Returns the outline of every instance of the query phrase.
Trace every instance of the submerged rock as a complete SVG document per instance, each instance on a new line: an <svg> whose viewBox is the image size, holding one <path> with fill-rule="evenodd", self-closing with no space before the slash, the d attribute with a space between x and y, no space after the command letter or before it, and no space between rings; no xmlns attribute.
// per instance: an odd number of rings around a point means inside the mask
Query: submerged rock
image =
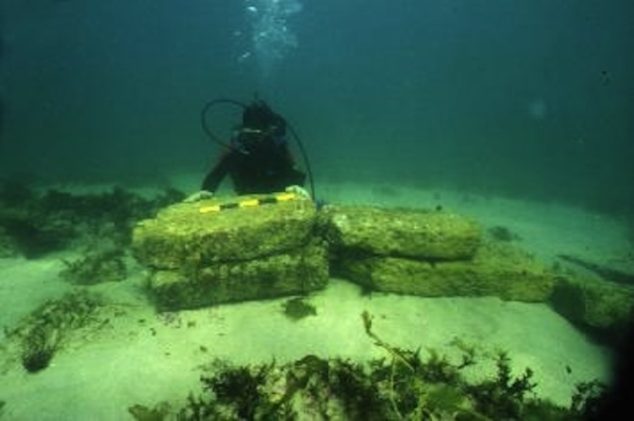
<svg viewBox="0 0 634 421"><path fill-rule="evenodd" d="M455 296L497 296L503 299L530 302L542 302L547 300L554 286L555 276L527 253L505 243L488 242L480 247L474 257L468 260L439 262L392 257L374 256L343 258L337 266L342 275L372 290L430 297Z"/></svg>
<svg viewBox="0 0 634 421"><path fill-rule="evenodd" d="M560 277L551 298L550 303L555 310L575 324L608 341L618 340L627 327L634 321L634 289L624 286L588 278L574 277Z"/></svg>
<svg viewBox="0 0 634 421"><path fill-rule="evenodd" d="M299 198L294 200L275 204L213 211L215 206L226 205L227 201L216 199L192 203L179 203L162 210L155 218L142 221L135 228L133 234L133 250L138 260L145 265L157 269L176 269L186 267L200 267L221 262L234 262L260 258L282 253L299 248L307 244L314 233L316 207L310 200ZM262 196L244 196L232 200L245 202Z"/></svg>
<svg viewBox="0 0 634 421"><path fill-rule="evenodd" d="M287 253L239 262L226 262L209 265L190 272L175 270L157 270L151 275L149 285L157 307L161 310L174 310L188 308L194 308L221 303L270 298L288 295L303 294L326 287L328 279L328 263L326 249L320 244L313 244Z"/></svg>
<svg viewBox="0 0 634 421"><path fill-rule="evenodd" d="M217 199L192 203L180 203L164 209L154 219L142 221L134 230L133 251L138 260L152 271L149 286L158 308L165 310L200 307L219 303L268 298L286 295L302 294L325 287L328 279L328 257L325 245L316 235L317 209L311 200L294 195L291 200L272 202L273 196L253 195L223 200Z"/></svg>
<svg viewBox="0 0 634 421"><path fill-rule="evenodd" d="M472 220L449 212L400 209L387 209L365 206L331 206L324 210L326 220L326 235L329 241L337 251L343 253L360 252L374 255L411 258L421 260L461 260L473 258L480 243L481 234L479 226Z"/></svg>

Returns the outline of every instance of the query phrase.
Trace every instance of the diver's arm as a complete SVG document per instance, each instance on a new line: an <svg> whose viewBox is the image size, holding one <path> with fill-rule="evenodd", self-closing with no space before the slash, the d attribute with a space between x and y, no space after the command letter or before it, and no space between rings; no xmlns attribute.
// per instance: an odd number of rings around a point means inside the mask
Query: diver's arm
<svg viewBox="0 0 634 421"><path fill-rule="evenodd" d="M228 174L233 160L233 156L232 152L228 152L222 156L218 162L210 172L208 173L203 182L202 189L209 192L215 193L224 177Z"/></svg>

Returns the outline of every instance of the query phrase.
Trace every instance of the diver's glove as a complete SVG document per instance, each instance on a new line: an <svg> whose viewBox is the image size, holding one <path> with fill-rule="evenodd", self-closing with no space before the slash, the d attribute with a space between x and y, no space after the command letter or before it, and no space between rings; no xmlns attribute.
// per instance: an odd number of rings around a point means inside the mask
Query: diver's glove
<svg viewBox="0 0 634 421"><path fill-rule="evenodd" d="M308 199L311 199L311 197L307 190L302 187L298 185L293 185L285 188L285 191L289 193L293 193Z"/></svg>
<svg viewBox="0 0 634 421"><path fill-rule="evenodd" d="M188 197L183 200L184 203L193 203L198 202L204 200L213 198L214 194L214 193L205 190L201 190L188 196Z"/></svg>

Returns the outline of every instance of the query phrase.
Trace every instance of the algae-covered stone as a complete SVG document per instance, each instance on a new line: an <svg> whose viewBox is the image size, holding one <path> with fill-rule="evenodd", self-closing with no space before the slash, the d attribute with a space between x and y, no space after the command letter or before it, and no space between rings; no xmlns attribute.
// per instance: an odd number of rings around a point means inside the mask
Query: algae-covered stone
<svg viewBox="0 0 634 421"><path fill-rule="evenodd" d="M373 256L364 257L344 258L338 264L342 275L373 290L431 297L450 296L481 296L488 295L497 296L503 299L530 302L543 302L551 295L555 276L537 262L530 255L506 244L488 243L482 245L472 260L440 262L433 262L402 258Z"/></svg>
<svg viewBox="0 0 634 421"><path fill-rule="evenodd" d="M287 295L302 294L326 287L328 277L328 265L326 248L316 242L309 246L290 252L242 262L223 262L210 265L188 273L175 270L159 270L154 273L150 281L150 287L158 307L163 310L174 310L186 308L193 308L220 303L269 298Z"/></svg>
<svg viewBox="0 0 634 421"><path fill-rule="evenodd" d="M572 322L597 332L612 335L622 331L630 323L634 322L634 288L589 278L571 277L560 277L555 287L551 300L553 308Z"/></svg>
<svg viewBox="0 0 634 421"><path fill-rule="evenodd" d="M234 262L264 257L286 252L304 246L312 235L315 221L316 209L312 201L299 197L292 200L269 205L237 207L215 212L213 207L227 203L217 199L191 203L181 203L170 206L159 213L156 218L142 221L135 227L133 235L133 250L138 260L146 266L159 269L176 269L186 267L201 267L220 262ZM234 203L245 203L259 196L244 196L230 200Z"/></svg>
<svg viewBox="0 0 634 421"><path fill-rule="evenodd" d="M470 219L447 212L397 209L393 210L374 207L364 207L358 206L344 207L332 206L324 211L328 219L326 231L328 240L339 250L360 251L376 255L405 257L428 260L461 260L473 257L479 245L481 236L479 226Z"/></svg>

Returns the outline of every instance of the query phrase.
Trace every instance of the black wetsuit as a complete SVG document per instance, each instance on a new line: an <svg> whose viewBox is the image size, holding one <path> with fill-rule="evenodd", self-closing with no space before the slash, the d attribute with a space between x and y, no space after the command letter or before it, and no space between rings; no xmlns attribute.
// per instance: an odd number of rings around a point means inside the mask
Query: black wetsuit
<svg viewBox="0 0 634 421"><path fill-rule="evenodd" d="M291 185L304 185L306 175L295 168L294 161L284 137L286 132L286 122L282 117L272 111L263 103L257 102L245 109L243 116L243 124L233 140L229 151L222 155L219 161L206 177L203 183L202 189L211 192L215 192L223 179L227 174L232 179L235 191L239 194L260 193L269 193L281 191Z"/></svg>

